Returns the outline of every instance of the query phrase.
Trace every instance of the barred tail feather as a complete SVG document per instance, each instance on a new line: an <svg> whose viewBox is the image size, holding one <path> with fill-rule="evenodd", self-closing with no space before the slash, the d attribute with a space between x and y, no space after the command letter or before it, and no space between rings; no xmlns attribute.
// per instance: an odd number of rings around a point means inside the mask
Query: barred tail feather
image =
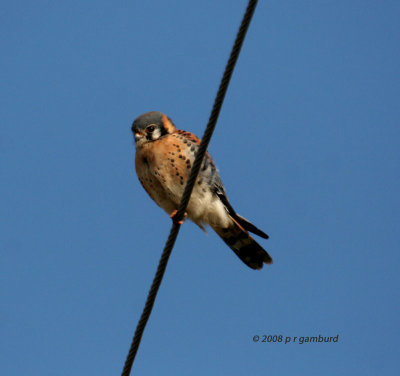
<svg viewBox="0 0 400 376"><path fill-rule="evenodd" d="M268 264L272 264L272 258L249 234L236 220L231 217L232 221L231 225L227 228L223 228L215 226L212 226L214 230L222 239L235 253L246 265L253 269L261 269L264 263Z"/></svg>

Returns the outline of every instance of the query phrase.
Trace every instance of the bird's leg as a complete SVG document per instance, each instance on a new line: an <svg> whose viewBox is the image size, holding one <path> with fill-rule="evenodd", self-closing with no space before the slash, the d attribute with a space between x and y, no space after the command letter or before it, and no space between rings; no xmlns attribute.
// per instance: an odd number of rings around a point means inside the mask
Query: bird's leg
<svg viewBox="0 0 400 376"><path fill-rule="evenodd" d="M187 216L187 214L185 211L183 219L179 221L176 221L175 216L176 218L177 210L174 210L170 215L171 220L172 218L173 223L179 224L182 225Z"/></svg>

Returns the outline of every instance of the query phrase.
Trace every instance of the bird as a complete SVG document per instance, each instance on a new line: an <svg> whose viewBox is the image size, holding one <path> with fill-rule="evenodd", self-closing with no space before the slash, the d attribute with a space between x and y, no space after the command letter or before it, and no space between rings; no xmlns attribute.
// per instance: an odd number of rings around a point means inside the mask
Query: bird
<svg viewBox="0 0 400 376"><path fill-rule="evenodd" d="M141 184L152 200L174 219L201 140L191 132L179 130L168 116L158 111L151 111L141 115L133 121L131 129L133 133L136 148L135 159L135 166L137 175ZM185 216L206 232L204 225L209 225L220 237L248 267L257 270L262 268L264 264L272 264L272 257L256 241L248 232L251 232L267 240L269 236L235 211L229 201L218 171L209 153L206 152L186 210Z"/></svg>

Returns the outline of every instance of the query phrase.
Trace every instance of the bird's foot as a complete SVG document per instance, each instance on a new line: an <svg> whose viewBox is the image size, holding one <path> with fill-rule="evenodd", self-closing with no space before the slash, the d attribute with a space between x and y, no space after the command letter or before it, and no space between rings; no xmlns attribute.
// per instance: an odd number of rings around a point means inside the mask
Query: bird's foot
<svg viewBox="0 0 400 376"><path fill-rule="evenodd" d="M171 220L172 218L173 223L181 225L183 224L185 219L186 219L187 215L187 214L185 211L183 219L179 221L178 222L175 218L177 213L177 210L174 210L170 215Z"/></svg>

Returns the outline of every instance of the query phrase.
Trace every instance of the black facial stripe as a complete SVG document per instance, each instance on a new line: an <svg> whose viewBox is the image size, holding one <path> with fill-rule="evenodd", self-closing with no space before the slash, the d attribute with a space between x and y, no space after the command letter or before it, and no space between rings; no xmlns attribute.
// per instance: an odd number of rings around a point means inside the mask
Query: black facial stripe
<svg viewBox="0 0 400 376"><path fill-rule="evenodd" d="M164 136L164 135L168 134L168 133L164 126L161 124L159 130L160 128L160 137Z"/></svg>

